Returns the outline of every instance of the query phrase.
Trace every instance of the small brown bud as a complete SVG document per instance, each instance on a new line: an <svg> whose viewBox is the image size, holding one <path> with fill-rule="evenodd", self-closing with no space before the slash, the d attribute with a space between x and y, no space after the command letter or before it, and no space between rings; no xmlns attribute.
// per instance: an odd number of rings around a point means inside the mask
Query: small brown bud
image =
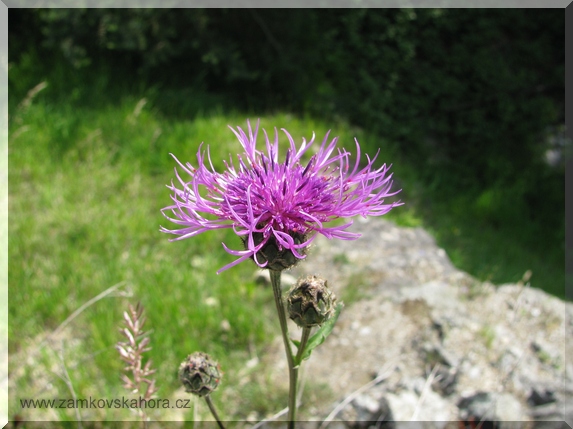
<svg viewBox="0 0 573 429"><path fill-rule="evenodd" d="M222 373L217 362L213 361L211 357L207 354L202 352L195 352L187 357L180 365L178 375L181 382L185 388L186 392L192 393L201 397L208 395L217 389L222 377Z"/></svg>
<svg viewBox="0 0 573 429"><path fill-rule="evenodd" d="M298 281L289 292L287 298L287 304L289 316L298 326L308 328L321 325L329 319L334 313L336 298L333 292L328 288L326 280L316 276L309 276Z"/></svg>

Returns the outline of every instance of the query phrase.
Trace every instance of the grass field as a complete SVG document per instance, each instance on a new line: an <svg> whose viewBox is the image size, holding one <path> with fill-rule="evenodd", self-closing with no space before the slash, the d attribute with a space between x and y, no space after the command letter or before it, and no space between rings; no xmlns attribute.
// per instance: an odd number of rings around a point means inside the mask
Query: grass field
<svg viewBox="0 0 573 429"><path fill-rule="evenodd" d="M424 204L424 188L408 165L400 162L384 141L341 120L331 123L281 112L270 114L244 113L221 109L197 110L203 95L183 91L179 94L141 91L124 94L103 94L93 101L71 88L56 98L42 95L50 86L27 99L10 100L9 149L9 227L10 414L42 419L40 410L21 410L18 400L25 398L85 397L114 398L128 394L120 384L122 365L113 346L121 339L118 330L128 303L142 302L146 309L153 348L149 355L157 369L158 397L171 398L178 387L175 372L187 354L200 349L218 358L225 373L223 388L213 398L225 419L262 418L285 407L287 391L267 389L265 368L245 364L264 353L269 339L279 334L271 289L254 283L255 264L243 263L218 275L217 270L234 259L221 247L221 241L238 250L242 243L232 232L220 230L175 243L168 242L168 236L159 232L159 225L171 227L159 211L171 202L165 185L172 181L175 163L168 153L193 163L200 142L208 143L216 169L223 170L223 161L240 148L228 125L246 126L246 118L261 118L262 128L285 127L298 140L315 132L319 141L328 130L341 137L340 144L353 151L355 135L370 154L381 145L380 161L392 163L407 205L395 210L387 217L404 226L428 226L458 266L483 279L499 282L518 281L528 268L533 271L532 285L561 296L564 279L560 249L526 248L511 229L491 230L464 214L464 201L452 211L438 201L431 208ZM128 410L81 410L81 419L132 419ZM118 284L117 290L87 308L62 329L57 329L71 314L95 296ZM73 420L78 417L74 410L52 410L48 418ZM182 414L182 418L208 417L208 410L203 404ZM174 418L172 413L158 411L154 418Z"/></svg>

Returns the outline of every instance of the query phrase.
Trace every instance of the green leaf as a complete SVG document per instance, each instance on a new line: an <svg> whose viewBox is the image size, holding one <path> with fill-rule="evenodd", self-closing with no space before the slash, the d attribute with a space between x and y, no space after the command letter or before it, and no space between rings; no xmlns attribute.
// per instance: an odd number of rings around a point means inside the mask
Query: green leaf
<svg viewBox="0 0 573 429"><path fill-rule="evenodd" d="M319 328L315 334L311 336L307 343L304 351L301 357L301 362L309 358L312 351L318 346L324 342L327 337L331 332L336 322L343 307L343 303L341 301L336 307L333 316L325 323ZM295 363L300 365L300 362Z"/></svg>

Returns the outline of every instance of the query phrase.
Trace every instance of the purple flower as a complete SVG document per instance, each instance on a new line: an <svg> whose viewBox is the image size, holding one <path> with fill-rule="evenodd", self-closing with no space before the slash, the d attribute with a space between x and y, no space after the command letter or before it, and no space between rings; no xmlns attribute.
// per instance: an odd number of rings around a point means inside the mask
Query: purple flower
<svg viewBox="0 0 573 429"><path fill-rule="evenodd" d="M239 127L231 129L243 147L244 153L237 156L237 166L230 160L223 173L216 172L212 164L208 148L206 155L201 145L197 154L197 169L189 163L183 164L173 156L181 168L190 177L186 180L175 170L181 189L170 183L173 204L161 210L164 216L182 228L171 230L161 227L162 232L178 235L173 241L192 237L209 230L231 228L243 239L245 250L231 250L223 243L225 251L240 258L218 270L223 271L249 258L253 259L259 267L280 270L305 257L305 249L319 233L330 239L335 238L347 240L357 239L361 234L345 231L353 222L327 227L328 222L340 218L348 218L356 215L380 217L402 202L384 203L384 199L399 192L390 192L392 183L386 164L376 169L374 165L377 155L360 168L360 145L356 139L357 159L351 164L349 152L336 148L337 137L328 142L328 132L319 148L306 165L301 164L302 158L314 142L314 135L308 144L304 139L298 149L291 135L282 128L290 143L284 161L280 162L278 155L278 133L276 129L274 141L270 140L265 130L266 153L255 149L259 124L253 129L248 122L248 135Z"/></svg>

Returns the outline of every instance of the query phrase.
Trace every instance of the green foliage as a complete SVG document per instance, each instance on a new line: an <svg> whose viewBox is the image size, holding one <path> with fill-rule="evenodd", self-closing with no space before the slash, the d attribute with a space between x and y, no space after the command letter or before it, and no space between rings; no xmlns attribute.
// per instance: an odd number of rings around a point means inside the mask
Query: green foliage
<svg viewBox="0 0 573 429"><path fill-rule="evenodd" d="M11 12L10 42L10 57L20 64L30 61L31 52L50 67L62 67L57 58L62 55L75 69L89 69L97 86L114 86L114 74L131 75L153 87L166 108L176 111L182 97L165 97L168 93L188 92L186 101L200 111L214 106L197 106L196 91L225 95L214 102L254 110L292 109L330 120L342 117L387 139L407 161L415 165L419 179L425 181L428 198L447 198L447 194L465 194L483 203L484 191L497 194L488 204L491 212L507 212L507 207L520 207L519 214L546 226L544 230L564 230L562 185L564 168L548 169L543 160L551 127L564 123L564 10L553 9L130 9L23 9ZM36 83L42 79L33 71L10 82L15 95L33 86L30 75L36 75ZM545 192L539 193L540 175ZM68 69L69 80L78 79Z"/></svg>

